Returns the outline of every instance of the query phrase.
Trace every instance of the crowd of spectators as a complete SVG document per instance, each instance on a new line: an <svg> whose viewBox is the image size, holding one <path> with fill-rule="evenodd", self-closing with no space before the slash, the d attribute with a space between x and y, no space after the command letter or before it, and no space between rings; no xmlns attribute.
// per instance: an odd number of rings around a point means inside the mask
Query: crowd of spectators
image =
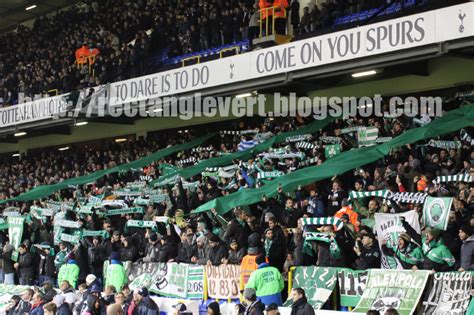
<svg viewBox="0 0 474 315"><path fill-rule="evenodd" d="M5 283L42 284L45 280L61 284L61 290L69 290L69 286L85 291L89 275L102 280L104 262L177 262L206 265L239 264L249 255L258 256L264 267L273 267L286 279L290 267L313 265L359 269L380 268L381 251L400 260L405 269L425 269L438 271L461 270L474 270L473 226L474 188L470 182L431 183L439 175L474 174L474 152L472 148L472 130L468 129L461 136L459 132L444 136L442 140L459 140L463 145L455 148L443 148L416 143L392 151L383 159L359 169L285 193L279 188L277 197L264 199L250 207L238 208L222 216L215 211L202 214L190 213L205 202L243 189L263 185L268 179L259 179L251 166L252 161L235 161L236 168L229 173L209 175L200 174L188 179L186 183L199 182L195 189L185 185L183 179L162 188L164 194L168 194L170 202L156 202L146 206L144 215L139 213L108 217L84 215L71 211L65 213L66 219L79 222L87 230L106 230L111 238L94 237L86 238L77 246L63 242L54 246L52 217L40 220L33 218L25 225L18 263L12 261L10 255L14 249L8 241L7 231L0 232L3 247L2 268ZM48 150L18 159L8 158L1 163L2 198L13 197L36 186L88 174L142 157L157 149L191 140L204 129L171 131L123 144L114 144L103 150L81 149L59 152ZM176 169L210 158L237 151L242 143L258 142L273 135L296 129L309 121L293 119L244 120L235 123L230 130L258 130L241 136L228 132L213 138L199 150L182 151L155 162L146 168L108 175L93 183L63 190L52 196L52 200L76 203L81 195L86 198L102 195L108 199L121 199L132 207L133 199L114 196L114 191L124 188L128 182L140 181L143 175L152 181L164 174L164 165ZM420 236L407 222L402 222L407 232L402 234L396 247L378 243L371 221L376 213L400 213L414 208L421 214L421 205L408 203L387 203L376 197L348 201L349 191L371 191L385 189L395 192L425 192L432 196L452 196L454 200L446 231L425 228ZM356 118L349 120L336 120L320 131L314 133L308 142L314 144L313 148L298 147L291 143L283 143L272 148L272 152L304 153L307 159L313 159L311 165L323 164L326 159L321 136L340 137L343 152L356 147L358 142L349 134L341 135L341 129L351 126L376 126L380 137L395 137L418 125L410 117L395 118ZM341 250L335 251L325 243L304 241L301 217L340 217L344 224L343 230L335 231L332 225L322 226L323 232L329 233ZM305 166L297 156L274 160L257 157L253 160L256 169L288 173ZM169 217L169 226L157 222L156 230L125 226L128 220L150 220L163 216ZM44 199L31 202L13 202L6 205L28 215L31 204L43 208L47 206ZM445 256L434 261L429 253L433 249ZM210 125L211 130L223 130L223 125ZM78 272L61 272L61 268ZM115 291L106 285L104 290Z"/></svg>
<svg viewBox="0 0 474 315"><path fill-rule="evenodd" d="M14 31L0 36L3 48L0 54L0 106L17 104L24 96L46 95L48 91L57 90L62 93L139 76L154 68L148 66L149 57L166 54L170 57L174 57L256 37L259 31L259 10L258 1L250 0L203 0L199 1L143 0L139 1L117 0L85 0L79 4L58 12L53 16L45 16L37 18L31 28L21 25ZM311 32L331 27L334 18L357 11L380 5L385 2L381 0L359 1L324 1L318 6L305 7L301 18L299 0L294 0L290 3L288 15L295 34ZM78 67L75 63L74 52L84 45L100 51L90 71L88 66Z"/></svg>

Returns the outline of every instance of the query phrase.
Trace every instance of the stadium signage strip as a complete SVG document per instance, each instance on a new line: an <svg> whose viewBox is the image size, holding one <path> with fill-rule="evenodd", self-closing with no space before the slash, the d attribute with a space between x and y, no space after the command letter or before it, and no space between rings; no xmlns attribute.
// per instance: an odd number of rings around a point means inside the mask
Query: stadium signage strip
<svg viewBox="0 0 474 315"><path fill-rule="evenodd" d="M132 79L111 84L110 99L110 105L117 105L195 91L202 89L293 71L379 54L417 47L444 41L457 39L474 35L474 25L473 21L474 3L464 4L395 19L303 40L213 61ZM458 18L461 13L465 18Z"/></svg>
<svg viewBox="0 0 474 315"><path fill-rule="evenodd" d="M67 111L67 102L64 97L65 95L58 96L40 99L9 107L0 109L0 127L14 126L18 124L37 121L50 118Z"/></svg>
<svg viewBox="0 0 474 315"><path fill-rule="evenodd" d="M230 57L114 83L110 85L109 105L113 106L197 91L208 88L314 67L411 48L467 37L474 36L474 3L471 2L427 12L328 34ZM64 97L59 96L39 100L0 110L0 128L46 119L66 110Z"/></svg>

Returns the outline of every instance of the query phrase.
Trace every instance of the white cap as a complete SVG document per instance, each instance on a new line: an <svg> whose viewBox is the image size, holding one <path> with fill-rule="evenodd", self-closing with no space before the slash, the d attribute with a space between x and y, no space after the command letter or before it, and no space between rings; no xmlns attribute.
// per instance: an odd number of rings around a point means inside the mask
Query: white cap
<svg viewBox="0 0 474 315"><path fill-rule="evenodd" d="M98 278L93 274L89 274L86 278L86 282L87 286L89 286Z"/></svg>

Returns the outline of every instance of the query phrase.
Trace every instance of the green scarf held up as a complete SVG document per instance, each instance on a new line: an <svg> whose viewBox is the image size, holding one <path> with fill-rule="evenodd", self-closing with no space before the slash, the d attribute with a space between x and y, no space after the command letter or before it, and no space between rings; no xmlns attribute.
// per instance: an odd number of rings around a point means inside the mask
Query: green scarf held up
<svg viewBox="0 0 474 315"><path fill-rule="evenodd" d="M194 140L190 142L163 149L156 152L143 158L107 169L101 170L87 175L69 179L55 184L39 186L31 190L16 197L4 200L0 200L0 204L15 201L23 201L36 200L47 197L53 194L57 191L68 188L71 185L81 185L94 182L107 175L121 171L141 168L147 166L156 161L160 160L177 152L191 149L203 143L216 135L215 133L211 133Z"/></svg>
<svg viewBox="0 0 474 315"><path fill-rule="evenodd" d="M474 125L474 105L467 105L448 112L441 117L422 127L405 131L399 136L385 143L374 146L355 149L343 152L319 165L303 168L276 179L257 189L243 189L231 194L218 198L212 200L195 209L192 213L200 213L215 208L219 214L223 214L236 207L255 204L261 201L265 194L268 198L275 197L278 193L278 188L280 184L285 192L296 190L299 185L303 186L326 179L374 162L388 155L391 150L426 139L432 138L451 133L465 127Z"/></svg>

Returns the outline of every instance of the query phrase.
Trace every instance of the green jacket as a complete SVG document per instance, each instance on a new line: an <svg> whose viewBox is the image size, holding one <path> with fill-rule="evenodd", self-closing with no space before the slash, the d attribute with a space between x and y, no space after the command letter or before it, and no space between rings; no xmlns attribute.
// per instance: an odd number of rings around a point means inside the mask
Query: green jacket
<svg viewBox="0 0 474 315"><path fill-rule="evenodd" d="M250 275L246 288L252 288L256 290L257 297L261 297L275 294L279 293L283 290L284 286L283 278L277 268L269 266L266 264L262 264L261 266ZM267 265L263 267L262 265Z"/></svg>
<svg viewBox="0 0 474 315"><path fill-rule="evenodd" d="M58 275L58 281L59 285L60 285L62 281L67 280L72 287L76 288L78 278L80 269L79 268L75 260L70 259L68 262L60 267Z"/></svg>
<svg viewBox="0 0 474 315"><path fill-rule="evenodd" d="M454 266L455 262L455 258L447 247L443 244L442 240L437 240L439 241L434 240L427 244L425 242L425 237L423 237L423 243L422 250L425 257L434 262L440 265L444 264L450 267Z"/></svg>
<svg viewBox="0 0 474 315"><path fill-rule="evenodd" d="M120 291L127 281L126 273L124 268L122 264L116 263L112 263L107 267L106 274L106 281L105 286L112 285L114 286L117 292Z"/></svg>

